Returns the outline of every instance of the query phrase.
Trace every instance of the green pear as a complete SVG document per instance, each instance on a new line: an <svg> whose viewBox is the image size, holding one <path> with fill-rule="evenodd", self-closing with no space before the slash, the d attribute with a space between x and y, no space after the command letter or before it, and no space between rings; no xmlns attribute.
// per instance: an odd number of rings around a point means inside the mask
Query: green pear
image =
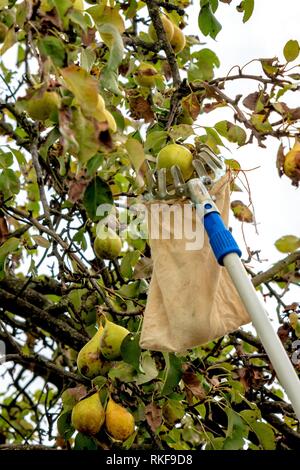
<svg viewBox="0 0 300 470"><path fill-rule="evenodd" d="M101 357L100 348L100 340L104 330L103 326L101 325L96 333L93 337L80 351L77 358L77 365L80 373L85 376L91 379L99 375L105 374L109 368L109 364L105 363L104 359Z"/></svg>
<svg viewBox="0 0 300 470"><path fill-rule="evenodd" d="M125 328L114 323L106 319L105 320L105 324L103 332L100 339L100 349L102 354L105 358L110 360L117 359L120 355L120 350L123 339L129 334L129 331Z"/></svg>
<svg viewBox="0 0 300 470"><path fill-rule="evenodd" d="M94 250L97 257L107 259L113 259L119 256L122 248L122 242L120 238L116 232L109 227L102 226L97 230L97 235L94 242Z"/></svg>
<svg viewBox="0 0 300 470"><path fill-rule="evenodd" d="M104 423L105 419L105 412L100 400L98 391L91 396L80 401L75 405L72 411L71 420L73 427L80 432L85 434L94 435L98 433Z"/></svg>

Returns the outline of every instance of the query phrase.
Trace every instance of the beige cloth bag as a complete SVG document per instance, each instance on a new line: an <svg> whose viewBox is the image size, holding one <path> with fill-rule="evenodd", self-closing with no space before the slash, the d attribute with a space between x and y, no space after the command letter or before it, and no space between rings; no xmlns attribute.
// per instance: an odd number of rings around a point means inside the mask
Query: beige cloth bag
<svg viewBox="0 0 300 470"><path fill-rule="evenodd" d="M194 229L197 221L201 224L200 231L203 235L203 247L195 250L190 250L190 240L185 237L176 240L176 216L171 217L171 225L169 223L170 239L163 239L161 232L158 239L152 237L153 219L149 220L154 207L153 202L149 206L148 219L151 251L153 262L153 271L141 334L140 344L141 348L159 351L180 352L201 345L235 330L242 325L248 323L250 319L242 304L235 288L224 267L219 266L215 259L202 223L194 209L181 219L181 223L191 223L191 217ZM225 224L228 224L230 197L229 175L227 174L216 183L210 193L216 197L215 201ZM183 205L189 202L176 201L174 212L182 211ZM162 201L159 215L170 203ZM164 225L160 216L158 224L160 231Z"/></svg>

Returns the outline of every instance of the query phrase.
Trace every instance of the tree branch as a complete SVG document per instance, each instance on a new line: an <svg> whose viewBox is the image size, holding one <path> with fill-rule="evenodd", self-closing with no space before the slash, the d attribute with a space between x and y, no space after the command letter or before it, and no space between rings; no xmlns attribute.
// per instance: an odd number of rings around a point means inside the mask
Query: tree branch
<svg viewBox="0 0 300 470"><path fill-rule="evenodd" d="M263 283L270 282L268 281L274 280L275 276L281 271L289 265L295 262L296 261L300 260L300 251L295 251L289 255L285 258L276 263L269 269L262 273L255 275L252 280L254 286L256 287Z"/></svg>
<svg viewBox="0 0 300 470"><path fill-rule="evenodd" d="M37 326L47 331L57 340L75 349L80 350L86 343L88 339L86 336L80 333L69 325L64 321L60 319L52 317L51 315L44 310L30 303L26 299L21 299L3 289L0 289L0 295L1 307L27 320L32 322Z"/></svg>
<svg viewBox="0 0 300 470"><path fill-rule="evenodd" d="M166 35L161 19L160 14L160 10L158 4L153 0L146 0L146 4L157 36L161 43L162 48L165 53L170 66L173 82L174 87L178 87L181 82L180 74L175 54L171 45Z"/></svg>

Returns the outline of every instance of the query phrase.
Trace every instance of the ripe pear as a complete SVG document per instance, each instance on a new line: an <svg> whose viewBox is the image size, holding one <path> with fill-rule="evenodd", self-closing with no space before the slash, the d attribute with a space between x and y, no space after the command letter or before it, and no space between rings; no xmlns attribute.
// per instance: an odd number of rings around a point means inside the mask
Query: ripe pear
<svg viewBox="0 0 300 470"><path fill-rule="evenodd" d="M137 84L143 87L145 87L150 88L155 86L155 81L159 76L159 75L155 67L151 64L143 62L139 66L135 74L135 80Z"/></svg>
<svg viewBox="0 0 300 470"><path fill-rule="evenodd" d="M181 169L182 175L185 181L186 181L191 177L193 172L193 168L192 164L193 156L189 149L182 145L176 144L169 144L162 149L159 153L157 157L157 169L166 168L167 170L167 183L170 184L174 181L173 180L170 170L172 166L177 165Z"/></svg>
<svg viewBox="0 0 300 470"><path fill-rule="evenodd" d="M181 30L177 25L174 25L174 31L173 36L170 42L172 46L175 53L176 54L177 54L183 50L186 44L186 39L184 34Z"/></svg>
<svg viewBox="0 0 300 470"><path fill-rule="evenodd" d="M6 35L8 31L8 28L4 23L0 22L0 43L3 43L5 41Z"/></svg>
<svg viewBox="0 0 300 470"><path fill-rule="evenodd" d="M50 118L53 113L57 111L60 105L60 98L58 94L54 92L45 91L42 95L36 93L25 101L23 101L23 105L25 109L33 120L37 120L44 121Z"/></svg>
<svg viewBox="0 0 300 470"><path fill-rule="evenodd" d="M117 440L125 441L134 431L135 427L135 423L133 415L126 409L120 405L115 402L110 398L107 405L105 419L105 425L110 435Z"/></svg>
<svg viewBox="0 0 300 470"><path fill-rule="evenodd" d="M174 33L174 25L165 15L161 15L161 20L167 37L169 41L171 41ZM157 41L157 35L154 27L152 23L149 28L148 33L150 37L153 41Z"/></svg>
<svg viewBox="0 0 300 470"><path fill-rule="evenodd" d="M296 141L292 149L286 154L283 166L284 172L296 185L300 180L300 142Z"/></svg>
<svg viewBox="0 0 300 470"><path fill-rule="evenodd" d="M103 326L101 325L96 333L80 351L77 358L77 364L79 372L83 375L91 379L99 375L101 375L107 372L107 368L110 364L106 364L104 360L101 356L100 349L100 340L104 330Z"/></svg>
<svg viewBox="0 0 300 470"><path fill-rule="evenodd" d="M90 435L94 435L98 433L104 423L105 419L105 412L100 400L98 392L97 392L87 398L83 399L77 403L74 407L72 411L71 420L73 427L80 432L86 434Z"/></svg>
<svg viewBox="0 0 300 470"><path fill-rule="evenodd" d="M104 226L99 229L96 237L94 243L94 250L97 257L107 259L113 259L120 255L122 247L122 242L120 238L116 232L109 227Z"/></svg>
<svg viewBox="0 0 300 470"><path fill-rule="evenodd" d="M117 359L120 355L120 350L123 339L129 334L129 331L125 328L110 321L105 318L105 324L103 332L100 339L100 349L102 354L106 359L110 360Z"/></svg>

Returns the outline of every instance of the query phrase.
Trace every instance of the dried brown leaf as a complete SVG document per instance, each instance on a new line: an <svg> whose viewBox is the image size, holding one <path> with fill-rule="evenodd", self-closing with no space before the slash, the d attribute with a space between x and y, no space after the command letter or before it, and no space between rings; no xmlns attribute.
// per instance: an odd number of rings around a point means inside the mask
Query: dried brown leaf
<svg viewBox="0 0 300 470"><path fill-rule="evenodd" d="M145 414L147 422L153 432L156 432L157 428L162 424L162 410L159 406L152 402L145 407Z"/></svg>

